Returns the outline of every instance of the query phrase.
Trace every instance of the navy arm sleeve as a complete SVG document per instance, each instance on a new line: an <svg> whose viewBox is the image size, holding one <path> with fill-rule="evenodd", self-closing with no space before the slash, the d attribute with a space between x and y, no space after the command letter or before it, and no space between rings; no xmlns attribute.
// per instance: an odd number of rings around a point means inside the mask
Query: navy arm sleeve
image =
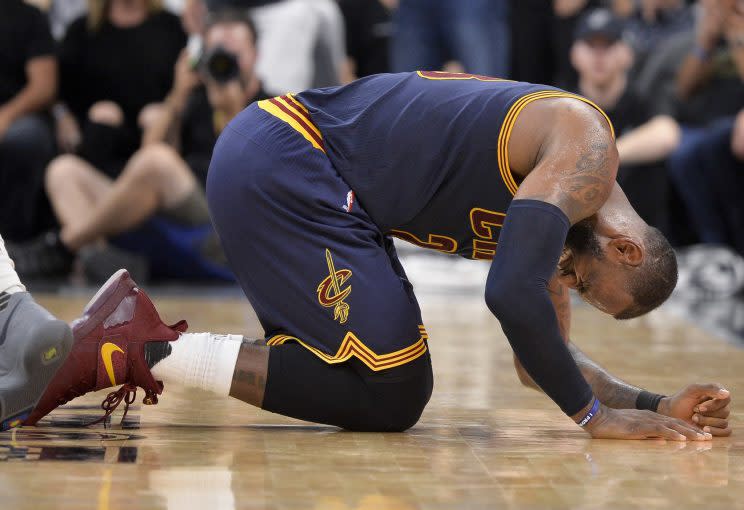
<svg viewBox="0 0 744 510"><path fill-rule="evenodd" d="M549 397L568 415L576 414L589 403L593 396L592 390L582 375L561 336L557 316L548 294L547 285L556 269L570 224L564 213L554 205L535 200L514 200L509 207L498 241L498 248L488 275L485 296L487 305L497 318L515 354L527 372Z"/></svg>

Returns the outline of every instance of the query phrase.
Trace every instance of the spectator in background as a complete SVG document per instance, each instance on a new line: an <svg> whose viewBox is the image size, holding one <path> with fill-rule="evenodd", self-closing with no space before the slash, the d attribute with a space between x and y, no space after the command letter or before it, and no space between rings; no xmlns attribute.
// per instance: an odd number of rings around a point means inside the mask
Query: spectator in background
<svg viewBox="0 0 744 510"><path fill-rule="evenodd" d="M675 73L688 49L688 42L694 26L694 9L687 0L612 0L616 13L620 13L627 23L627 36L635 51L636 56L632 76L637 89L656 109L670 115L676 115L676 98L674 92Z"/></svg>
<svg viewBox="0 0 744 510"><path fill-rule="evenodd" d="M54 154L54 141L49 120L44 112L52 102L57 91L57 64L54 52L54 46L47 21L39 10L19 0L3 0L0 10L0 201L0 230L7 239L25 239L35 234L39 219L38 215L43 197L43 175L45 166Z"/></svg>
<svg viewBox="0 0 744 510"><path fill-rule="evenodd" d="M318 20L318 32L313 54L314 81L312 86L315 88L340 85L346 57L345 40L345 31L343 17L336 0L304 0L305 4L310 7L313 14ZM290 89L298 91L301 89Z"/></svg>
<svg viewBox="0 0 744 510"><path fill-rule="evenodd" d="M673 115L675 103L673 89L674 76L683 56L687 52L686 41L693 25L693 11L684 0L554 0L556 19L553 39L556 55L556 80L562 87L570 86L574 77L564 69L564 39L582 12L600 5L612 9L615 15L626 21L625 37L634 50L634 66L631 72L634 87L657 111ZM522 31L521 38L534 46L532 31L528 30L526 34ZM527 59L524 65L534 70L538 64ZM538 36L544 39L550 36L544 34ZM524 13L529 24L529 13Z"/></svg>
<svg viewBox="0 0 744 510"><path fill-rule="evenodd" d="M508 15L508 0L400 0L398 9L394 15L394 32L392 44L392 67L395 72L421 70L440 70L449 59L459 61L466 72L499 77L509 77L510 41Z"/></svg>
<svg viewBox="0 0 744 510"><path fill-rule="evenodd" d="M702 15L698 20L695 45L678 74L678 93L687 105L687 122L695 122L697 126L684 126L682 143L670 161L670 175L686 207L689 219L699 240L704 243L729 245L744 255L744 201L741 194L744 189L744 100L744 0L702 0Z"/></svg>
<svg viewBox="0 0 744 510"><path fill-rule="evenodd" d="M261 35L259 39L257 71L262 78L266 89L277 94L340 84L345 58L343 17L335 0L206 0L207 7L212 12L227 8L248 9ZM188 0L192 2L201 2L205 0Z"/></svg>
<svg viewBox="0 0 744 510"><path fill-rule="evenodd" d="M39 2L44 2L48 4L48 16L51 25L52 33L55 39L60 40L63 38L69 26L78 18L86 14L88 5L88 0L33 0ZM173 13L179 15L183 10L185 0L163 0L164 7Z"/></svg>
<svg viewBox="0 0 744 510"><path fill-rule="evenodd" d="M609 116L615 129L621 165L617 178L634 207L649 224L659 227L665 224L666 182L666 172L663 162L678 145L680 134L679 126L671 117L662 115L654 116L653 110L636 92L630 85L628 76L633 63L634 53L630 45L623 40L623 22L608 9L598 9L587 12L579 21L576 31L576 39L571 49L571 60L579 75L578 93L598 104Z"/></svg>
<svg viewBox="0 0 744 510"><path fill-rule="evenodd" d="M552 45L554 18L552 0L511 0L509 17L511 58L510 63L510 76L513 80L552 85L556 83L554 79L555 75L554 49Z"/></svg>
<svg viewBox="0 0 744 510"><path fill-rule="evenodd" d="M522 81L553 84L563 88L575 89L577 76L569 60L569 50L573 41L573 35L577 21L587 11L600 7L611 9L618 16L627 20L628 38L636 53L635 68L639 71L645 67L646 57L656 52L667 39L690 30L693 24L692 10L684 0L511 0L512 13L511 18L513 52L512 57L513 78ZM652 80L654 76L647 76L646 80Z"/></svg>
<svg viewBox="0 0 744 510"><path fill-rule="evenodd" d="M225 9L210 14L205 34L205 50L198 66L200 74L194 69L191 55L184 51L176 64L174 85L167 97L162 112L146 131L143 139L145 152L150 148L165 144L178 150L203 188L206 184L206 177L212 151L219 134L229 121L249 104L268 97L256 72L257 52L257 31L251 17L245 12L232 9ZM236 55L238 67L232 70L231 65L222 64L229 55Z"/></svg>
<svg viewBox="0 0 744 510"><path fill-rule="evenodd" d="M684 0L642 0L633 2L631 8L625 7L624 11L627 15L628 28L637 57L637 65L642 66L648 56L658 49L659 45L677 34L690 32L694 26L694 15L692 7ZM631 2L618 2L614 3L631 4Z"/></svg>
<svg viewBox="0 0 744 510"><path fill-rule="evenodd" d="M72 22L85 14L87 9L87 0L51 0L48 9L48 16L50 23L53 37L57 40L62 40Z"/></svg>
<svg viewBox="0 0 744 510"><path fill-rule="evenodd" d="M390 71L389 56L392 31L392 13L397 5L397 0L339 0L339 5L343 14L346 30L347 67L344 78L344 82L349 82L361 77Z"/></svg>
<svg viewBox="0 0 744 510"><path fill-rule="evenodd" d="M147 105L162 101L172 84L173 66L186 40L178 17L163 11L159 0L89 0L88 14L71 25L60 47L61 90L59 103L55 108L58 141L63 152L77 153L78 157L65 159L81 166L92 165L111 177L116 177L126 161L139 146L142 126L148 119Z"/></svg>
<svg viewBox="0 0 744 510"><path fill-rule="evenodd" d="M550 42L552 49L552 58L554 62L554 72L553 81L561 88L574 89L576 85L578 77L569 57L574 39L577 23L585 13L599 6L602 2L598 0L552 0L553 12L554 17Z"/></svg>
<svg viewBox="0 0 744 510"><path fill-rule="evenodd" d="M695 31L689 35L694 41L677 75L677 92L680 102L679 113L680 121L686 125L703 126L722 117L730 116L735 112L744 107L744 62L741 57L744 41L738 40L744 28L739 26L741 17L739 10L742 4L736 0L701 0L700 11Z"/></svg>
<svg viewBox="0 0 744 510"><path fill-rule="evenodd" d="M62 157L50 166L46 177L47 188L62 229L54 253L48 243L31 243L14 249L20 274L49 272L46 262L55 258L66 262L64 266L51 269L68 271L73 254L78 253L89 280L104 280L121 265L124 256L122 250L140 255L149 267L149 273L157 278L233 280L210 221L205 198L206 171L217 136L230 120L253 101L267 98L255 73L256 51L256 33L251 20L243 11L224 11L211 16L204 33L205 51L198 73L193 68L190 53L183 51L176 65L174 84L157 116L145 132L143 147L130 159L120 177L114 181L89 166L81 166L70 156ZM105 238L119 249L101 249L91 243Z"/></svg>
<svg viewBox="0 0 744 510"><path fill-rule="evenodd" d="M576 72L571 64L569 55L573 40L576 23L583 13L602 4L601 0L511 0L511 13L510 17L512 50L511 61L512 78L516 80L555 85L567 89L575 89L577 80Z"/></svg>

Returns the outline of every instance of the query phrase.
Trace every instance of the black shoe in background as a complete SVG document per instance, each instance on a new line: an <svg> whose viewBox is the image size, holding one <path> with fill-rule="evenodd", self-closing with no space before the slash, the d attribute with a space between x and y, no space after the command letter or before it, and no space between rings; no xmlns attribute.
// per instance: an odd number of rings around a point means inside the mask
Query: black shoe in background
<svg viewBox="0 0 744 510"><path fill-rule="evenodd" d="M744 258L728 246L704 244L699 244L678 250L677 255L679 271L678 293L688 297L707 299L726 299L740 293L744 290Z"/></svg>
<svg viewBox="0 0 744 510"><path fill-rule="evenodd" d="M149 262L147 258L141 255L120 249L110 245L103 246L89 246L79 250L78 259L87 281L91 284L101 284L107 281L112 274L121 268L126 268L134 280L142 284L149 280Z"/></svg>
<svg viewBox="0 0 744 510"><path fill-rule="evenodd" d="M37 279L67 276L71 271L75 255L62 244L58 231L49 231L32 240L22 243L7 243L6 248L15 265L15 269L21 279Z"/></svg>

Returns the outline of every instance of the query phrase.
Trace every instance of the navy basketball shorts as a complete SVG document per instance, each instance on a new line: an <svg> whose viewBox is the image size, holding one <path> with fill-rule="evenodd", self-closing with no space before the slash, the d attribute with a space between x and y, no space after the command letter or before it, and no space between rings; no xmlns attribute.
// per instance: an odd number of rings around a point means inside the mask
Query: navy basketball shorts
<svg viewBox="0 0 744 510"><path fill-rule="evenodd" d="M389 238L382 233L355 198L353 191L334 168L324 151L322 138L303 106L290 95L252 104L229 124L218 140L209 169L207 191L210 212L230 265L262 324L269 345L297 342L328 364L336 364L355 358L372 370L379 371L409 363L427 353L427 334L422 324L419 306Z"/></svg>

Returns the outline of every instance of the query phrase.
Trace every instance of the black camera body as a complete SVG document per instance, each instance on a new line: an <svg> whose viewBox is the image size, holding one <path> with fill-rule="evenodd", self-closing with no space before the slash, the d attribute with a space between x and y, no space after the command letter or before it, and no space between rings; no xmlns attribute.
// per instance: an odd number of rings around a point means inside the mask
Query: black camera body
<svg viewBox="0 0 744 510"><path fill-rule="evenodd" d="M216 47L206 52L201 59L200 65L204 73L218 83L226 83L238 79L240 75L240 70L237 55L220 46Z"/></svg>

